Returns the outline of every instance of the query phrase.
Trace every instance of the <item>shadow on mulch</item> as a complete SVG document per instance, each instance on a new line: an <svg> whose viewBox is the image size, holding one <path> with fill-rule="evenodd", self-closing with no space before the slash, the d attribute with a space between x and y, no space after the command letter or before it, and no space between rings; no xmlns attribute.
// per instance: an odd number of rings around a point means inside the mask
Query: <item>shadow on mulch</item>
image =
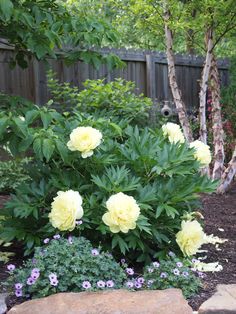
<svg viewBox="0 0 236 314"><path fill-rule="evenodd" d="M223 267L223 271L214 273L209 273L203 280L203 286L197 295L188 300L190 305L194 310L198 310L199 306L206 300L213 295L217 284L229 284L236 283L236 203L236 181L229 192L225 195L218 195L214 194L205 196L202 197L203 207L201 211L205 218L204 222L205 224L204 231L208 234L213 234L222 238L228 239L228 241L219 246L218 250L212 245L207 245L204 249L208 250L207 255L208 256L206 262L214 262L218 261ZM10 262L19 265L22 263L23 257L21 248L19 246L12 247L10 249L17 253ZM4 282L7 279L6 266L2 264L0 266L0 282ZM10 299L9 308L20 301L14 297L11 297ZM0 207L10 196L0 195Z"/></svg>

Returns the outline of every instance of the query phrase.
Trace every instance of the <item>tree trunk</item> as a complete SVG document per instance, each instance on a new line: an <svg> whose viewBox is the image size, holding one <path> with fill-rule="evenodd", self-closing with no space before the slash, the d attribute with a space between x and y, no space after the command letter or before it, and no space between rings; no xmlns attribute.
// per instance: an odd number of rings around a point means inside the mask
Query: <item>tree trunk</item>
<svg viewBox="0 0 236 314"><path fill-rule="evenodd" d="M217 193L219 193L223 194L229 187L229 186L233 179L236 173L236 146L235 146L232 158L228 165L227 169L224 172L222 176L221 182L217 190Z"/></svg>
<svg viewBox="0 0 236 314"><path fill-rule="evenodd" d="M208 84L210 70L212 58L213 40L213 33L211 28L210 27L207 31L206 36L206 42L207 50L206 57L202 73L202 75L200 87L199 100L200 104L199 109L200 129L200 139L203 143L207 144L207 138L206 117L206 95Z"/></svg>
<svg viewBox="0 0 236 314"><path fill-rule="evenodd" d="M188 118L185 105L182 99L181 92L179 88L177 83L175 65L173 49L173 37L172 32L168 25L168 23L170 19L170 13L168 9L166 9L164 13L165 29L166 51L168 67L168 74L170 86L177 111L179 119L180 122L183 130L184 135L187 141L188 142L192 142L193 140L192 132Z"/></svg>
<svg viewBox="0 0 236 314"><path fill-rule="evenodd" d="M212 120L213 136L214 158L214 165L212 175L212 179L221 179L224 169L224 156L225 158L224 149L224 143L223 136L224 134L222 122L220 102L220 82L219 73L216 60L213 55L212 61L211 72L211 83L212 105Z"/></svg>

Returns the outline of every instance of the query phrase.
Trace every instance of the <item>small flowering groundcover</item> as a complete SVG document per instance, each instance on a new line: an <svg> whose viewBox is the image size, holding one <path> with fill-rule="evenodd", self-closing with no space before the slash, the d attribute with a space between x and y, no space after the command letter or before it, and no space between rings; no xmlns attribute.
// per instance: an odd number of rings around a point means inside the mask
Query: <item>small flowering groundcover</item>
<svg viewBox="0 0 236 314"><path fill-rule="evenodd" d="M93 291L108 289L115 289L124 288L132 291L150 289L154 290L157 289L161 290L174 287L182 289L184 296L189 297L195 294L201 285L200 278L206 275L194 268L199 261L195 259L191 260L186 258L179 259L173 252L169 252L165 260L155 261L145 267L143 273L137 272L131 267L127 263L125 259L121 259L120 263L117 263L111 254L106 252L102 252L99 248L94 248L89 241L82 237L77 238L70 236L66 238L56 235L51 238L48 238L43 241L45 245L37 248L33 258L25 262L23 267L17 268L12 264L7 264L7 270L10 275L5 285L14 293L16 297L32 298L43 297L60 292L70 292Z"/></svg>
<svg viewBox="0 0 236 314"><path fill-rule="evenodd" d="M7 269L10 274L9 278L6 284L12 291L12 287L17 297L29 297L34 298L47 296L59 292L78 292L87 290L94 291L104 289L114 289L121 288L127 279L127 275L125 271L114 259L111 254L103 252L98 248L93 248L89 241L82 237L77 238L73 237L66 238L55 236L51 239L47 239L46 244L40 248L36 248L33 259L26 261L23 267L17 268L11 264L7 265Z"/></svg>
<svg viewBox="0 0 236 314"><path fill-rule="evenodd" d="M200 278L204 275L200 272L194 271L193 267L193 262L188 259L181 259L176 256L173 252L169 252L169 253L165 260L163 260L159 263L160 262L154 262L146 267L145 266L143 277L144 282L147 289L158 289L177 288L181 289L185 297L189 297L196 294L201 284Z"/></svg>

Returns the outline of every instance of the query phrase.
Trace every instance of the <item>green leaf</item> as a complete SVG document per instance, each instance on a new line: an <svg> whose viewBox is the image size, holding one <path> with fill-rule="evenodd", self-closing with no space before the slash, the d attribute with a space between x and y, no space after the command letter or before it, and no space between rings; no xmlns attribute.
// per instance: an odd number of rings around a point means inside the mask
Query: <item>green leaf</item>
<svg viewBox="0 0 236 314"><path fill-rule="evenodd" d="M11 0L1 0L0 3L0 8L3 15L6 19L8 21L11 17L13 12L13 8L14 8L13 4Z"/></svg>
<svg viewBox="0 0 236 314"><path fill-rule="evenodd" d="M26 116L25 114L25 119L28 125L32 123L38 116L39 115L39 111L34 109L34 110L27 111Z"/></svg>
<svg viewBox="0 0 236 314"><path fill-rule="evenodd" d="M38 157L41 161L43 157L42 146L42 139L40 138L36 138L33 143L33 149L37 157Z"/></svg>
<svg viewBox="0 0 236 314"><path fill-rule="evenodd" d="M55 142L57 150L61 157L64 162L66 162L66 161L68 158L68 149L60 140L56 140Z"/></svg>
<svg viewBox="0 0 236 314"><path fill-rule="evenodd" d="M43 154L47 161L47 163L50 159L54 151L55 147L55 146L52 140L50 139L44 139L43 141L42 150Z"/></svg>
<svg viewBox="0 0 236 314"><path fill-rule="evenodd" d="M4 133L5 130L6 132L6 128L9 120L8 117L2 117L4 118L0 118L0 138Z"/></svg>
<svg viewBox="0 0 236 314"><path fill-rule="evenodd" d="M50 124L52 120L52 118L50 114L51 113L45 112L40 112L40 116L43 124L43 126L46 130Z"/></svg>
<svg viewBox="0 0 236 314"><path fill-rule="evenodd" d="M115 133L116 131L118 135L121 136L122 136L122 130L119 125L118 125L114 123L110 122L109 124L115 131Z"/></svg>
<svg viewBox="0 0 236 314"><path fill-rule="evenodd" d="M155 217L158 218L162 213L164 209L164 207L162 203L161 205L160 205L157 207Z"/></svg>
<svg viewBox="0 0 236 314"><path fill-rule="evenodd" d="M18 118L13 118L13 121L16 126L17 126L17 131L20 131L19 133L22 133L24 136L28 136L28 129L26 124L24 120L23 122L20 118L16 117ZM18 132L17 133L16 135L18 135Z"/></svg>
<svg viewBox="0 0 236 314"><path fill-rule="evenodd" d="M112 242L112 248L116 247L118 245L122 254L125 255L126 251L130 250L129 249L127 244L119 235L115 234L113 237Z"/></svg>

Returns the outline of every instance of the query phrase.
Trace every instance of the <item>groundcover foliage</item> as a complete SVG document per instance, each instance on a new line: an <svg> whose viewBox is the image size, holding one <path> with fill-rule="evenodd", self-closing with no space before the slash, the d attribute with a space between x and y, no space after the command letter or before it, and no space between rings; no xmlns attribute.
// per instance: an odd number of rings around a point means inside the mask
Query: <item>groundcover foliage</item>
<svg viewBox="0 0 236 314"><path fill-rule="evenodd" d="M11 275L7 283L8 286L15 288L16 296L44 297L57 292L78 292L88 290L92 291L101 290L108 288L117 289L121 288L127 276L124 269L116 262L110 253L103 252L93 247L90 242L82 237L70 237L67 239L57 238L50 240L50 243L42 247L36 248L33 259L27 260L23 266L10 272Z"/></svg>
<svg viewBox="0 0 236 314"><path fill-rule="evenodd" d="M199 192L213 192L216 184L204 176L200 176L199 171L200 164L194 157L194 150L189 148L185 143L171 143L163 134L161 128L153 129L141 126L147 117L147 112L150 102L144 98L132 94L132 87L120 81L120 93L117 92L117 86L113 89L115 83L104 87L105 91L110 86L110 95L112 100L107 107L101 105L107 94L102 94L103 82L87 82L87 90L78 95L75 90L73 99L84 99L86 106L81 102L76 105L72 102L67 111L53 110L53 100L41 108L33 105L20 113L23 119L16 112L2 111L0 118L0 142L8 146L13 156L26 151L35 157L28 169L31 180L30 184L21 185L2 211L5 217L1 227L1 237L8 242L15 238L25 243L26 254L32 251L34 247L39 245L42 239L54 235L55 231L49 221L48 215L51 209L51 204L58 191L74 190L79 192L83 200L83 223L73 231L74 235L82 235L91 240L94 245L100 245L118 255L125 255L132 260L149 262L152 258L164 253L170 248L176 248L175 234L179 231L182 219L199 207ZM136 222L136 228L125 232L112 233L108 226L104 224L102 217L107 212L106 203L111 196L120 192L133 197L136 201L141 211ZM95 128L101 132L103 137L101 144L93 150L93 155L83 159L79 151L70 151L67 146L72 130L82 126ZM53 94L61 92L69 104L71 90L57 84ZM96 110L85 101L89 93L97 106ZM117 106L112 109L112 102L122 105L118 111Z"/></svg>

